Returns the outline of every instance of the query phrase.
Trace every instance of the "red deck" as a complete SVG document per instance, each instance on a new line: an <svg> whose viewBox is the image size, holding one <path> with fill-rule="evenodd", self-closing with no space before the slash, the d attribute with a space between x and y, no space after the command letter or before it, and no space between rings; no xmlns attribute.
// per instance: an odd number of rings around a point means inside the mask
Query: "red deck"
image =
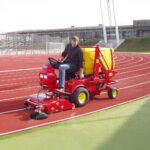
<svg viewBox="0 0 150 150"><path fill-rule="evenodd" d="M29 117L30 112L25 110L23 103L24 103L23 98L31 94L36 93L39 87L38 82L38 72L41 65L47 63L47 56L22 56L0 57L0 123L0 135L4 135L36 127L50 124L70 119L97 111L110 108L118 105L123 104L141 97L145 96L150 95L150 55L142 54L117 53L116 54L116 69L118 72L116 78L119 82L113 85L119 89L119 95L117 99L113 101L108 99L105 93L100 96L98 96L93 100L86 106L82 108L77 108L77 109L59 113L50 115L48 119L40 121L31 120Z"/></svg>

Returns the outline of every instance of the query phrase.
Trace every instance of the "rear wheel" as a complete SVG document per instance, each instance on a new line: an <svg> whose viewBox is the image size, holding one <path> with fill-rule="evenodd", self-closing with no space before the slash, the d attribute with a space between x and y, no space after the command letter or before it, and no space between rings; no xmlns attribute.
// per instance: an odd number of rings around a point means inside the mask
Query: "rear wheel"
<svg viewBox="0 0 150 150"><path fill-rule="evenodd" d="M108 97L111 99L116 99L118 95L118 90L114 88L115 89L109 89L108 92Z"/></svg>
<svg viewBox="0 0 150 150"><path fill-rule="evenodd" d="M71 97L71 102L74 103L77 107L81 107L86 105L89 101L89 96L90 98L88 90L82 87L80 88L79 88L75 91Z"/></svg>

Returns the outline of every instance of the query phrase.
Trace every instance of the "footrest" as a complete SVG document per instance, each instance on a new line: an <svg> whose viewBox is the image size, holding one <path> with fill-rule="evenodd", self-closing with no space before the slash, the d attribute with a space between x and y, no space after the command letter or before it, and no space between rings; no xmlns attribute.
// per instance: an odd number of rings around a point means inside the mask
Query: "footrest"
<svg viewBox="0 0 150 150"><path fill-rule="evenodd" d="M56 95L57 94L64 95L71 95L71 93L64 91L59 91L55 90Z"/></svg>
<svg viewBox="0 0 150 150"><path fill-rule="evenodd" d="M108 85L117 83L119 81L115 80L112 80Z"/></svg>

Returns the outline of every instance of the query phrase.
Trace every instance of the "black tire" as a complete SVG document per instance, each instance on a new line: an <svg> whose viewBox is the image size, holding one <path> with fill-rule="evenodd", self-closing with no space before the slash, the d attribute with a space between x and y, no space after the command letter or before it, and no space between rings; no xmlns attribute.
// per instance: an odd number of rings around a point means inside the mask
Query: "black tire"
<svg viewBox="0 0 150 150"><path fill-rule="evenodd" d="M40 120L47 119L48 118L48 114L47 114L43 112L33 112L30 116L30 118L36 120Z"/></svg>
<svg viewBox="0 0 150 150"><path fill-rule="evenodd" d="M36 117L39 113L37 112L33 112L30 116L31 119L35 119Z"/></svg>
<svg viewBox="0 0 150 150"><path fill-rule="evenodd" d="M108 92L108 97L111 99L116 99L118 95L118 90L114 88L113 89L109 89Z"/></svg>
<svg viewBox="0 0 150 150"><path fill-rule="evenodd" d="M71 97L71 102L75 104L76 107L80 107L84 106L89 102L90 96L88 90L82 87L77 89L76 90ZM83 95L84 99L84 100L79 99L81 95L81 92L84 96Z"/></svg>

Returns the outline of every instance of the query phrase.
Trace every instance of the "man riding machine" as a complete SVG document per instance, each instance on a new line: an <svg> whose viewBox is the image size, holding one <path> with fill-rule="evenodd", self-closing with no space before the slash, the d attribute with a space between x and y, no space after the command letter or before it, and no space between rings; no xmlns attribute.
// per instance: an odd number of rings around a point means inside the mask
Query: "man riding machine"
<svg viewBox="0 0 150 150"><path fill-rule="evenodd" d="M99 94L104 91L107 91L109 98L114 99L116 98L118 93L117 89L109 87L109 84L114 82L112 79L116 73L114 70L114 64L113 53L111 49L102 52L99 46L93 47L84 47L81 49L78 44L79 42L79 38L75 36L71 39L71 43L67 45L64 51L60 60L58 61L52 58L49 58L49 64L43 66L39 74L39 78L43 93L41 91L37 94L31 95L30 97L26 98L25 103L26 107L29 108L34 107L35 111L31 114L31 118L39 120L40 119L44 119L48 117L48 114L73 109L76 107L81 107L86 105L94 96ZM59 82L55 70L55 69L59 69ZM112 65L108 64L107 59L112 61L110 61ZM106 54L109 54L109 56L105 57ZM88 60L93 60L89 63Z"/></svg>

